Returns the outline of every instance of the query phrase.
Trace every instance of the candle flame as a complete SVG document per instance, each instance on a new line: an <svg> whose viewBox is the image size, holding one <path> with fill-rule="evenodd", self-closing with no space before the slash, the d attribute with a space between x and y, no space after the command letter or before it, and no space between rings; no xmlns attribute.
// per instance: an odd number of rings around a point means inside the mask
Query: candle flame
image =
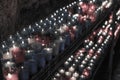
<svg viewBox="0 0 120 80"><path fill-rule="evenodd" d="M7 52L7 56L8 55L11 53Z"/></svg>
<svg viewBox="0 0 120 80"><path fill-rule="evenodd" d="M8 78L12 78L12 76L9 72L8 74Z"/></svg>
<svg viewBox="0 0 120 80"><path fill-rule="evenodd" d="M8 61L7 64L10 65L12 63Z"/></svg>

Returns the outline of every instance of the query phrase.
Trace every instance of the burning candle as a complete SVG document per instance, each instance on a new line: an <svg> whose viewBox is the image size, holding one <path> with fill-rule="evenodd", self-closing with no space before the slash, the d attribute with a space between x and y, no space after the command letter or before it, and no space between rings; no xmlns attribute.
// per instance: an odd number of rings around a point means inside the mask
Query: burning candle
<svg viewBox="0 0 120 80"><path fill-rule="evenodd" d="M75 35L76 40L78 38L79 34L78 26L74 26L72 27Z"/></svg>
<svg viewBox="0 0 120 80"><path fill-rule="evenodd" d="M65 73L65 79L68 80L69 80L72 74L72 73L68 71L66 72Z"/></svg>
<svg viewBox="0 0 120 80"><path fill-rule="evenodd" d="M5 63L5 67L12 69L10 68L12 67L16 64L14 62L8 61Z"/></svg>
<svg viewBox="0 0 120 80"><path fill-rule="evenodd" d="M93 41L90 41L89 44L89 46L92 46L94 44Z"/></svg>
<svg viewBox="0 0 120 80"><path fill-rule="evenodd" d="M54 77L52 80L56 80L58 79Z"/></svg>
<svg viewBox="0 0 120 80"><path fill-rule="evenodd" d="M87 67L88 70L92 70L92 67L90 66Z"/></svg>
<svg viewBox="0 0 120 80"><path fill-rule="evenodd" d="M82 63L80 66L79 64L79 73L81 73L85 67Z"/></svg>
<svg viewBox="0 0 120 80"><path fill-rule="evenodd" d="M58 55L59 54L59 50L60 44L59 40L55 40L55 42L53 44L53 52L54 56Z"/></svg>
<svg viewBox="0 0 120 80"><path fill-rule="evenodd" d="M75 70L75 69L72 65L69 69L69 72L73 73Z"/></svg>
<svg viewBox="0 0 120 80"><path fill-rule="evenodd" d="M30 65L24 65L26 66L22 66L20 72L20 80L29 80L29 70L28 66ZM13 80L14 80L14 79L13 78Z"/></svg>
<svg viewBox="0 0 120 80"><path fill-rule="evenodd" d="M12 73L7 73L9 74L5 76L5 79L8 80L20 80L18 78L18 74L16 73L10 74Z"/></svg>
<svg viewBox="0 0 120 80"><path fill-rule="evenodd" d="M82 13L82 11L81 7L78 6L77 13L80 14Z"/></svg>
<svg viewBox="0 0 120 80"><path fill-rule="evenodd" d="M68 68L70 64L67 60L64 64L64 67L67 68Z"/></svg>
<svg viewBox="0 0 120 80"><path fill-rule="evenodd" d="M120 31L120 25L117 25L117 28L114 33L114 36L117 37L117 36Z"/></svg>
<svg viewBox="0 0 120 80"><path fill-rule="evenodd" d="M64 75L65 71L64 69L60 69L59 71L62 75L63 73Z"/></svg>
<svg viewBox="0 0 120 80"><path fill-rule="evenodd" d="M32 49L36 52L34 53L39 53L40 52L42 47L41 43L40 43L36 41L36 42L31 43L30 45L31 49Z"/></svg>
<svg viewBox="0 0 120 80"><path fill-rule="evenodd" d="M63 52L65 48L65 40L61 37L59 38L60 46L59 48L60 52Z"/></svg>
<svg viewBox="0 0 120 80"><path fill-rule="evenodd" d="M100 36L98 40L98 43L101 44L102 43L104 38L102 37L104 36Z"/></svg>
<svg viewBox="0 0 120 80"><path fill-rule="evenodd" d="M96 20L96 16L97 15L94 14L90 15L90 18L91 22L95 22Z"/></svg>
<svg viewBox="0 0 120 80"><path fill-rule="evenodd" d="M10 48L10 52L12 53L14 58L16 62L16 63L20 63L24 62L25 58L25 55L23 50L18 47L14 45L12 46L14 47Z"/></svg>
<svg viewBox="0 0 120 80"><path fill-rule="evenodd" d="M70 80L77 80L77 78L75 77L71 77Z"/></svg>
<svg viewBox="0 0 120 80"><path fill-rule="evenodd" d="M66 32L65 37L65 45L68 46L70 45L71 38L69 33Z"/></svg>
<svg viewBox="0 0 120 80"><path fill-rule="evenodd" d="M73 77L78 78L79 77L79 73L75 72L73 73Z"/></svg>
<svg viewBox="0 0 120 80"><path fill-rule="evenodd" d="M12 59L13 57L11 53L9 52L7 52L3 54L3 59Z"/></svg>
<svg viewBox="0 0 120 80"><path fill-rule="evenodd" d="M87 63L84 59L82 62L83 65L86 65Z"/></svg>
<svg viewBox="0 0 120 80"><path fill-rule="evenodd" d="M84 69L82 74L83 74L86 78L90 76L90 71L86 69Z"/></svg>
<svg viewBox="0 0 120 80"><path fill-rule="evenodd" d="M80 80L84 79L82 80L86 79L85 78L84 74L83 76L82 74L79 79Z"/></svg>
<svg viewBox="0 0 120 80"><path fill-rule="evenodd" d="M84 4L81 4L82 12L85 13L88 11L88 5L86 3L82 3Z"/></svg>
<svg viewBox="0 0 120 80"><path fill-rule="evenodd" d="M88 55L92 57L94 53L94 50L92 49L90 49Z"/></svg>
<svg viewBox="0 0 120 80"><path fill-rule="evenodd" d="M52 57L53 49L51 48L44 48L43 51L44 49L43 54L45 54L46 60L49 61L53 58Z"/></svg>
<svg viewBox="0 0 120 80"><path fill-rule="evenodd" d="M35 35L35 39L37 42L41 42L41 37L37 35ZM34 43L34 38L33 41ZM31 38L31 40L32 40L32 39Z"/></svg>
<svg viewBox="0 0 120 80"><path fill-rule="evenodd" d="M56 73L55 76L57 79L57 80L60 79L61 75L58 73Z"/></svg>
<svg viewBox="0 0 120 80"><path fill-rule="evenodd" d="M96 6L95 5L91 3L92 4L89 4L88 14L93 14L95 12Z"/></svg>

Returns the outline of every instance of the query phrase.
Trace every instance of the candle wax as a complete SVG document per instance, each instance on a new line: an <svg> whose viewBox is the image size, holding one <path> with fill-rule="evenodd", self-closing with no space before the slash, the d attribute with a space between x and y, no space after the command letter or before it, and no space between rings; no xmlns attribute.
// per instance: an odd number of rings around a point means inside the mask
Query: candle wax
<svg viewBox="0 0 120 80"><path fill-rule="evenodd" d="M20 80L18 78L18 74L16 73L12 74L8 73L7 77L6 75L5 78L7 80Z"/></svg>

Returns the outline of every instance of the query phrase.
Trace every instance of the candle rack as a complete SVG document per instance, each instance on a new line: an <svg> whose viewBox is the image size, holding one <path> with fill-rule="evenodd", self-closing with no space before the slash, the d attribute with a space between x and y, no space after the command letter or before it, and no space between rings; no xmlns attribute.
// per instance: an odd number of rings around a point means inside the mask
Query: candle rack
<svg viewBox="0 0 120 80"><path fill-rule="evenodd" d="M15 76L20 76L20 80L24 79L27 80L29 79L28 75L31 75L32 80L42 79L46 80L49 79L49 78L64 61L67 57L73 53L82 43L82 41L89 33L95 29L96 29L96 24L98 28L98 25L103 22L106 18L107 17L105 16L110 14L108 12L112 11L112 8L113 4L110 8L110 5L102 5L101 7L97 5L99 7L98 8L96 12L93 12L97 14L94 16L89 16L89 17L85 15L83 16L79 16L80 18L80 22L83 23L85 29L82 30L82 33L78 33L77 26L73 26L78 24L75 23L78 22L78 14L76 15L75 16L76 12L74 9L75 8L79 5L76 4L79 3L79 0L78 2L74 1L74 2L65 7L61 8L47 18L43 20L41 20L33 25L31 25L27 28L25 28L20 32L12 36L10 36L6 42L2 44L1 51L2 56L1 55L1 61L2 65L7 62L11 63L12 67L9 67L8 65L8 69L10 69L10 73L8 73L6 77L6 75L2 75L8 80L9 80L10 77L12 80L12 76L15 77L16 80L18 80L19 79ZM57 55L50 55L52 52L51 53L47 52L48 48L49 50L51 49L51 45L56 41L56 45L58 42L60 46L60 49L57 53ZM70 34L71 39L70 43L66 44L64 41L66 37L65 34L66 36L65 32L69 34ZM84 10L84 7L87 8L85 7L94 3L82 2L80 0L80 5L83 9ZM37 70L34 65L34 67L30 67L32 64L32 62L35 66L37 60L40 72L37 73L36 70ZM9 57L2 57L3 55L8 55L8 53L6 53L6 51L10 52L9 55L11 54L13 58ZM86 9L84 12L83 10L82 12L86 14L90 15L91 13L91 9L89 13L88 14ZM12 64L13 61L16 64L15 67ZM32 69L34 69L33 74L28 72L32 72ZM51 56L53 56L54 59L52 60L51 61ZM13 72L14 68L18 72ZM99 15L97 11L101 11ZM53 70L52 66L56 68ZM22 74L20 73L23 73L27 76L25 76ZM105 17L105 18L101 20L102 17ZM47 66L45 68L45 66L47 62ZM69 47L64 47L66 46L71 46ZM18 74L19 70L21 72ZM88 18L89 20L85 20ZM29 67L31 70L29 71ZM89 22L90 19L91 22ZM87 22L88 21L88 23L84 23ZM17 66L18 69L16 69ZM90 25L88 24L91 23ZM63 60L60 59L62 58ZM27 60L29 61L24 61ZM77 15L77 19L76 17ZM54 32L55 30L55 34ZM27 55L27 59L26 57Z"/></svg>
<svg viewBox="0 0 120 80"><path fill-rule="evenodd" d="M76 50L76 48L78 48L78 46L82 44L82 40L81 40L81 37L78 39L76 40L76 42L73 43L73 45L71 45L72 48L70 48L70 49L68 48L68 50L65 51L64 53L70 53L68 55L66 54L66 55L62 55L62 57L59 57L61 59L61 58L64 57L64 60L61 61L55 68L53 71L51 71L51 73L48 73L48 78L47 75L43 75L43 77L41 77L36 75L36 77L33 77L33 79L32 80L35 80L35 79L44 79L44 80L50 79L54 72L55 73L56 70L60 67L60 64L62 64L66 59L71 54ZM96 26L96 27L91 27L89 31L93 30L92 31L98 27L98 25L100 25L100 23L104 22L105 19L108 17L108 15L110 14L110 11L112 10L112 7L110 9L108 9L108 11L106 11L106 13L107 14L106 17L103 19L102 20L101 19L98 19L99 23L96 21L96 23L95 24L92 24L92 26ZM74 49L72 46L75 45L76 48ZM46 72L50 71L49 69ZM102 17L106 15L103 15L101 17ZM100 22L99 20L101 20ZM88 32L89 34L90 32ZM84 40L84 38L82 38ZM78 43L80 44L78 45ZM38 75L40 75L39 73ZM44 73L47 74L47 73ZM87 35L87 34L86 34ZM85 35L84 36L85 36ZM73 48L73 49L72 49ZM71 51L70 51L71 50ZM56 61L57 62L57 61ZM48 67L49 68L49 67Z"/></svg>
<svg viewBox="0 0 120 80"><path fill-rule="evenodd" d="M97 62L95 62L96 64L94 64L95 65L94 68L92 68L92 72L91 72L92 74L89 75L88 73L85 72L85 73L83 73L85 75L81 76L81 78L80 78L81 80L84 79L84 80L90 80L91 79L94 80L95 75L101 64L101 63L104 59L106 55L109 55L107 54L109 52L109 48L114 48L112 47L113 46L111 42L114 41L113 37L111 37L110 41L109 41L109 44L110 46L107 47L106 50L103 51L102 54L99 54L98 56L101 55L101 57L99 58L99 61L97 60ZM55 77L54 78L50 76L49 76L49 79L53 78L53 80L55 79L59 79L60 77L62 78L62 76L59 74L59 72L55 75L56 76L56 78ZM120 33L120 29L119 29L119 26L117 27L116 31L119 30ZM65 77L65 74L63 74L63 79L67 78ZM62 65L61 66L63 66L64 64L63 64L66 60L61 63ZM83 64L87 64L84 61ZM91 70L91 68L89 66L88 69L90 69ZM69 59L71 56L69 56L69 58L67 58L69 60ZM110 34L108 35L115 36ZM111 23L111 27L112 27L112 23ZM95 57L92 58L97 59ZM61 68L60 69L58 68L57 71L58 71L58 69L60 70ZM89 76L85 78L85 76ZM106 40L105 40L105 43L106 43ZM62 68L65 69L65 67ZM72 76L69 76L69 78ZM47 80L48 78L44 80ZM116 24L115 26L117 26ZM98 47L100 47L99 45ZM54 72L54 74L56 73ZM97 47L97 46L94 46ZM79 50L79 47L78 47ZM93 62L93 61L90 61ZM100 62L100 63L97 63ZM119 33L118 34L119 35ZM73 55L74 56L74 54ZM66 75L66 76L68 76ZM114 32L113 32L114 33ZM107 39L108 39L108 38ZM103 45L102 46L103 46ZM105 52L104 52L105 51ZM74 53L74 52L73 52ZM84 54L84 53L83 54ZM112 54L112 53L111 53ZM86 60L86 59L85 59ZM72 64L71 64L72 65ZM70 66L69 67L70 67ZM85 71L86 71L86 70ZM83 71L84 72L84 71ZM64 73L64 72L63 72ZM93 73L94 72L94 73ZM59 75L58 75L59 74ZM59 78L58 78L59 77ZM76 79L76 78L75 78ZM110 78L109 79L110 79Z"/></svg>

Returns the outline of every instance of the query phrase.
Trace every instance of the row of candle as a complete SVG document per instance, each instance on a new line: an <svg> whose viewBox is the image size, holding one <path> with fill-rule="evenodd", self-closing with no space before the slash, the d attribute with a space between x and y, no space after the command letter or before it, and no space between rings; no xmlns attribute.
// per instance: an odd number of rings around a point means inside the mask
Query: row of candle
<svg viewBox="0 0 120 80"><path fill-rule="evenodd" d="M75 35L73 34L73 31L74 33L78 33L79 31L77 31L77 26L73 26L71 28L68 28L68 26L67 25L64 25L64 26L59 28L59 33L62 33L68 30L69 31L69 34L67 35L66 36L69 36L70 33L71 38L73 36L72 40L76 36L77 36L77 34ZM11 53L13 52L14 53L15 52L14 49L17 49L18 51L17 52L21 54L21 52L20 52L21 50L19 50L19 47L17 47L14 45L13 44L16 44L14 40L15 38L14 38L10 36L9 40L11 41L13 46L12 47L13 50L10 50ZM45 44L44 43L45 41L48 41L49 42L49 36L47 40L44 40L45 39L41 40L41 38L40 38L41 36L38 36L35 38L35 40L44 44L40 44L44 46ZM27 32L36 31L31 26L29 26L28 30L25 29L23 29L23 31L21 33L24 33L24 32L27 33ZM23 40L23 41L21 41L22 37L20 36L20 34L17 34L17 39L18 39L18 42L20 40L20 44L22 42L23 45L22 46L25 45L25 41ZM35 42L34 39L30 39L29 37L27 43L31 44L31 43ZM42 30L41 32L43 32L44 33L45 32L44 29L41 29L41 27L37 23L36 26L39 26L40 29ZM55 31L55 33L57 33L57 31L53 30L53 31ZM68 44L70 43L70 41L66 41L66 42L69 42ZM61 35L61 34L58 34L58 35ZM62 39L62 37L59 38ZM8 55L8 52L7 52L7 55ZM10 56L11 54L9 53ZM75 32L76 30L77 32ZM43 37L43 38L45 38ZM70 40L68 39L68 40ZM4 47L4 45L3 46ZM50 27L51 28L51 27ZM29 30L30 30L30 31ZM72 33L71 32L72 32ZM64 36L65 37L65 36ZM40 45L39 45L40 46ZM40 48L39 48L40 49ZM15 56L16 56L16 55Z"/></svg>
<svg viewBox="0 0 120 80"><path fill-rule="evenodd" d="M73 55L69 57L67 61L65 62L65 66L61 69L60 69L58 73L56 73L54 78L52 79L55 80L78 80L76 79L80 76L80 80L86 80L84 79L90 75L90 70L93 69L92 67L96 61L95 59L97 59L98 55L99 57L101 53L103 53L106 48L108 44L109 42L110 44L109 40L111 40L112 36L112 27L110 27L111 21L111 20L107 21L106 21L104 26L102 28L104 29L99 30L98 34L97 35L97 36L102 37L99 35L103 34L101 35L106 37L105 38L100 46L98 46L98 45L93 43L93 41L89 41L89 44L86 44L88 45L90 44L91 45L95 44L94 45L92 48L91 50L90 48L90 52L94 52L92 51L95 50L95 47L99 47L97 53L96 52L94 57L93 55L93 59L90 60L88 58L90 58L90 55L89 55L81 62L82 64L79 66L84 67L84 64L86 64L88 60L89 60L90 63L87 65L91 65L89 66L83 70L83 72L81 76L80 75L78 71L77 73L75 70L76 68L75 66L76 62L80 63L79 61L81 59L83 59L79 57L83 56L82 57L85 55L87 54L85 54L83 55L82 51L83 52L85 52L85 49L84 48L80 50L79 51L77 54L78 58L77 56L77 60L75 55L75 60ZM118 23L116 21L116 26L118 26L115 31L114 36L117 32L118 35L120 31L120 27ZM95 33L98 33L96 32L93 32L93 35L95 35ZM67 64L67 68L66 70L66 66ZM100 40L102 38L99 38L99 39ZM86 39L85 42L87 41ZM108 27L105 27L106 26ZM70 67L71 66L73 67ZM67 70L69 71L66 71Z"/></svg>
<svg viewBox="0 0 120 80"><path fill-rule="evenodd" d="M78 27L76 23L75 25L77 19L73 16L76 16L67 12L69 11L65 8L61 9L53 15L52 14L50 18L47 18L43 21L42 19L39 23L35 23L35 25L31 26L27 27L29 28L24 28L21 32L21 34L18 33L14 36L12 37L11 35L6 44L6 42L5 41L3 46L2 44L3 51L3 55L2 59L3 65L3 73L5 77L6 80L19 80L17 79L24 80L29 80L30 77L28 76L35 74L38 70L39 67L40 69L44 68L46 64L47 66L46 62L48 62L52 59L52 55L56 55L60 52L63 52L65 48L66 44L68 47L71 41L73 42L77 37L80 30L79 29L79 25ZM53 36L51 37L50 35L54 35L58 36L57 37L55 40L51 41L51 38L53 38ZM68 6L71 7L71 5L75 5L77 3L75 2ZM81 7L82 9L83 4L87 5L84 3L82 3L79 7L79 8ZM84 15L83 17L80 19L84 18ZM35 34L35 35L31 35L31 34ZM82 10L84 11L85 10L81 9ZM67 15L67 17L64 16ZM85 19L87 18L85 16ZM91 17L87 17L88 18L90 18ZM63 19L64 17L65 19L65 20ZM36 35L37 33L39 35ZM49 34L49 35L49 36L46 35ZM56 24L58 23L59 25ZM67 25L65 25L66 24L67 22ZM17 68L15 67L18 66ZM19 74L19 79L18 77ZM93 6L95 6L94 4ZM74 26L73 24L74 22ZM72 23L72 27L71 25ZM59 13L60 12L62 13ZM64 22L64 25L63 24ZM7 46L8 45L10 46Z"/></svg>
<svg viewBox="0 0 120 80"><path fill-rule="evenodd" d="M119 9L116 14L118 22L119 20L120 22L120 9Z"/></svg>
<svg viewBox="0 0 120 80"><path fill-rule="evenodd" d="M116 30L115 30L114 34L115 40L117 38L120 32L120 9L118 9L118 11L116 13L116 18L117 18L115 22L115 23L117 26Z"/></svg>
<svg viewBox="0 0 120 80"><path fill-rule="evenodd" d="M75 55L71 55L66 61L64 64L64 67L63 65L57 73L56 73L52 79L53 80L76 80L81 79L79 80L84 80L90 76L91 75L94 68L94 66L98 61L102 55L104 52L105 54L106 49L110 43L112 39L113 34L112 32L112 28L111 24L112 24L111 18L110 17L109 21L105 21L105 24L100 28L95 31L85 40L84 44L85 44L84 48L82 48L75 53ZM96 38L98 39L95 39Z"/></svg>

